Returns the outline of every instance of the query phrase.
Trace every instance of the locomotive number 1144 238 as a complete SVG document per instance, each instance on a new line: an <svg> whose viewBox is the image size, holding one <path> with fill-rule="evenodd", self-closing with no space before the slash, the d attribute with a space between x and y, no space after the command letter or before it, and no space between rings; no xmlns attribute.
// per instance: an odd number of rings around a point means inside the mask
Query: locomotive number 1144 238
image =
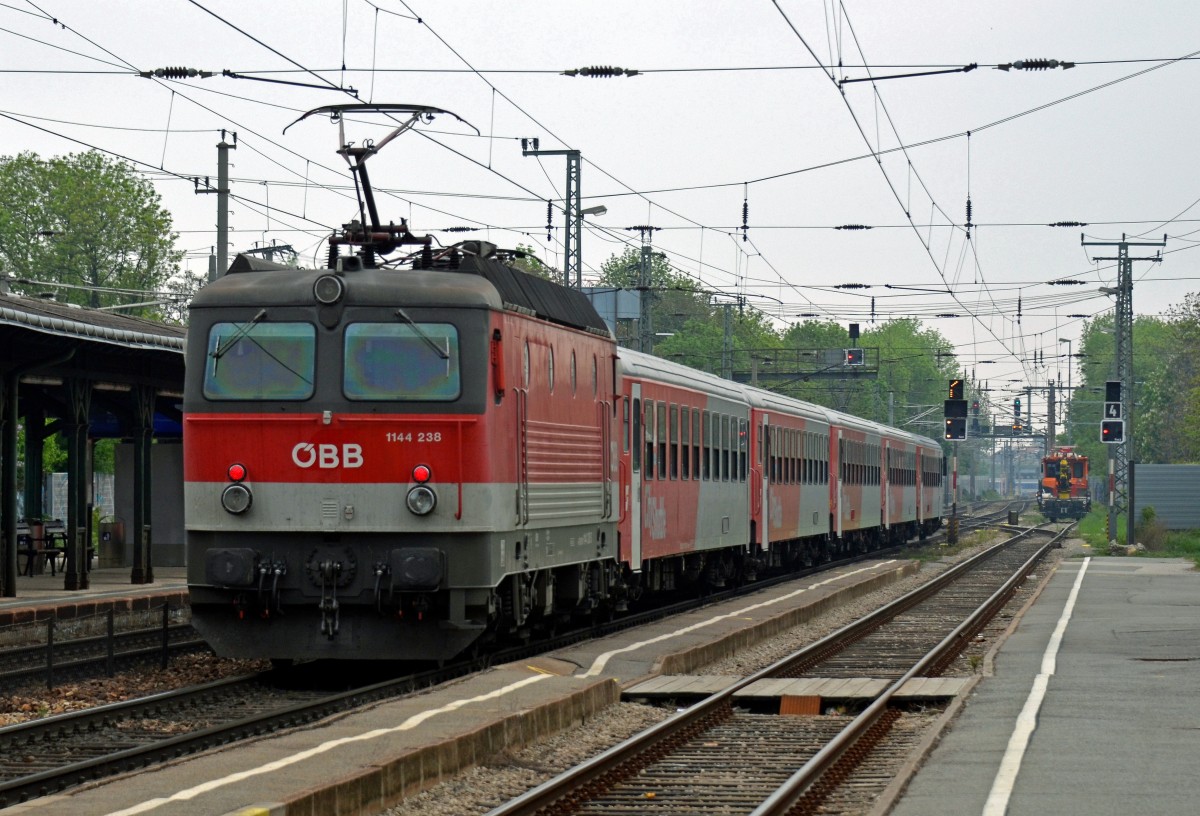
<svg viewBox="0 0 1200 816"><path fill-rule="evenodd" d="M409 432L386 432L385 437L387 442L406 443L416 442L421 443L434 443L442 441L442 434L439 430L431 432L427 431Z"/></svg>

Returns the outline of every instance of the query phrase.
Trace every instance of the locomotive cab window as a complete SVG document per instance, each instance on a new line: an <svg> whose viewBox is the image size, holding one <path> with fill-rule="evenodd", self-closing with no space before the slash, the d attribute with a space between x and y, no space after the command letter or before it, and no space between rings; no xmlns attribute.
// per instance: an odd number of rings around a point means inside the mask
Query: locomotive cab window
<svg viewBox="0 0 1200 816"><path fill-rule="evenodd" d="M454 325L442 323L356 323L348 326L345 333L343 390L347 399L358 400L454 401L461 395L461 379L458 332Z"/></svg>
<svg viewBox="0 0 1200 816"><path fill-rule="evenodd" d="M269 323L252 320L243 323L223 322L214 324L209 332L203 392L207 399L251 401L272 400L296 401L308 399L313 395L316 339L315 326L307 323Z"/></svg>

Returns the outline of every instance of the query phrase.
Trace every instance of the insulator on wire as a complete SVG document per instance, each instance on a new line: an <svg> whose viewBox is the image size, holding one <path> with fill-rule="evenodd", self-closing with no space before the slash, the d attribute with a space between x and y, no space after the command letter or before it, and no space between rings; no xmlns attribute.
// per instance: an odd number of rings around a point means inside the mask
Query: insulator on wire
<svg viewBox="0 0 1200 816"><path fill-rule="evenodd" d="M582 68L565 70L560 74L567 76L578 76L594 78L608 78L620 76L635 76L639 74L638 70L630 69L625 69L613 66L587 66Z"/></svg>
<svg viewBox="0 0 1200 816"><path fill-rule="evenodd" d="M1018 60L1011 63L996 66L1001 70L1007 71L1011 69L1033 71L1040 71L1058 68L1068 69L1074 67L1076 63L1065 61L1060 61L1056 59L1036 58L1037 59Z"/></svg>
<svg viewBox="0 0 1200 816"><path fill-rule="evenodd" d="M1053 227L1081 227L1088 226L1088 222L1068 221L1061 221L1057 222L1051 223L1046 226Z"/></svg>
<svg viewBox="0 0 1200 816"><path fill-rule="evenodd" d="M843 225L835 226L834 229L839 230L855 231L860 230L869 230L874 228L870 225L854 224Z"/></svg>
<svg viewBox="0 0 1200 816"><path fill-rule="evenodd" d="M193 68L189 68L181 66L171 66L164 68L159 68L152 71L148 71L140 72L140 75L145 78L153 77L163 79L180 79L200 77L207 78L212 76L212 72L203 71Z"/></svg>
<svg viewBox="0 0 1200 816"><path fill-rule="evenodd" d="M546 239L548 243L552 239L553 202L548 199L547 202L547 237Z"/></svg>
<svg viewBox="0 0 1200 816"><path fill-rule="evenodd" d="M742 238L744 242L748 240L748 215L749 211L748 204L748 194L744 194L744 198L742 212Z"/></svg>

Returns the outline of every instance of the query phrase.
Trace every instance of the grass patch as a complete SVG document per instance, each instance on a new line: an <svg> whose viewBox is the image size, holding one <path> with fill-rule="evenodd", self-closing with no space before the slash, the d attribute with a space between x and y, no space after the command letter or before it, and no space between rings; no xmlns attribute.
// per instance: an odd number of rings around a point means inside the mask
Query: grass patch
<svg viewBox="0 0 1200 816"><path fill-rule="evenodd" d="M1143 557L1180 557L1190 559L1200 568L1200 531L1195 530L1181 531L1170 531L1158 520L1152 508L1145 508L1135 532L1136 543L1142 544L1146 549L1136 554ZM1108 542L1107 528L1108 522L1108 512L1106 507L1097 505L1079 522L1079 536L1095 548L1098 553L1107 552ZM1119 514L1117 520L1117 540L1120 545L1126 545L1126 516Z"/></svg>
<svg viewBox="0 0 1200 816"><path fill-rule="evenodd" d="M994 531L982 530L977 530L964 534L960 534L958 543L953 545L926 544L912 549L906 553L907 557L923 562L930 562L939 560L944 557L957 555L980 544L987 543L989 539L994 537Z"/></svg>

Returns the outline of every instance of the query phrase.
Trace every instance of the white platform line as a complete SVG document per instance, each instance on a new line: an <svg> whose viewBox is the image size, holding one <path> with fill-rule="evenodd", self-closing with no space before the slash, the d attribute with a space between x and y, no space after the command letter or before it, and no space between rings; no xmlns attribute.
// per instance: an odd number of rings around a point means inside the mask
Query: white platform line
<svg viewBox="0 0 1200 816"><path fill-rule="evenodd" d="M186 801L213 790L229 785L236 784L260 775L278 770L322 754L346 744L380 739L413 728L432 717L458 709L471 704L499 698L528 685L547 679L549 675L538 674L475 697L453 701L435 709L430 709L409 717L403 722L395 726L373 730L351 736L329 740L310 748L261 765L202 783L169 796L151 799L121 810L111 812L107 816L131 816L151 811L171 802Z"/></svg>
<svg viewBox="0 0 1200 816"><path fill-rule="evenodd" d="M717 615L688 626L648 639L605 652L597 656L590 668L579 677L588 678L599 676L604 670L610 659L619 654L631 652L648 645L673 639L677 637L712 625L722 620L740 617L756 610L778 604L809 591L850 576L879 569L896 563L895 558L834 576L772 599L750 605L728 613Z"/></svg>
<svg viewBox="0 0 1200 816"><path fill-rule="evenodd" d="M1056 658L1067 626L1071 617L1083 579L1091 559L1084 559L1062 613L1052 634L1042 658L1041 672L1035 677L1032 689L1017 720L983 810L983 816L1004 816L1027 748L1037 724L1037 717L1047 691L1049 679L1056 671Z"/></svg>

